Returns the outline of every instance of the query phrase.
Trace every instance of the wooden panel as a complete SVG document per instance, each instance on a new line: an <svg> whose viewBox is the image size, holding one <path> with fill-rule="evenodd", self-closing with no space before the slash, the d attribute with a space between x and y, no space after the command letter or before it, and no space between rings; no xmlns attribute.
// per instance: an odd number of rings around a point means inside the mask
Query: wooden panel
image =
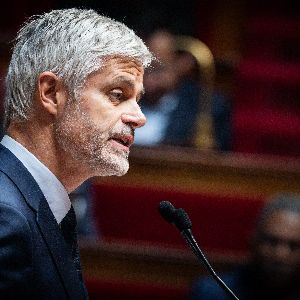
<svg viewBox="0 0 300 300"><path fill-rule="evenodd" d="M220 154L213 152L205 152L196 149L171 147L149 148L136 147L132 149L130 156L130 170L125 176L119 177L113 177L97 178L96 181L103 182L111 182L119 185L142 186L146 187L150 186L155 188L209 193L214 194L230 195L232 196L236 195L250 197L269 197L278 192L295 192L300 193L300 160L289 158L234 154Z"/></svg>
<svg viewBox="0 0 300 300"><path fill-rule="evenodd" d="M186 251L182 250L167 248L161 248L139 245L119 243L88 243L82 241L80 244L83 273L85 277L108 281L120 281L130 283L145 283L168 287L188 288L194 279L203 274L207 274L206 269L200 264L188 248ZM223 255L211 254L207 256L216 272L228 270L235 266L245 263L247 260L247 256L234 256L229 254Z"/></svg>

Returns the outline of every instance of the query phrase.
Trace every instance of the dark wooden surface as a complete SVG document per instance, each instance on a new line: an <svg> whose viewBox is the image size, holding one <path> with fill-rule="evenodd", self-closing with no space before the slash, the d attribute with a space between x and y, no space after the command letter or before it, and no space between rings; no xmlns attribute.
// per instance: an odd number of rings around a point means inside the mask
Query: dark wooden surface
<svg viewBox="0 0 300 300"><path fill-rule="evenodd" d="M209 152L188 148L164 147L151 148L143 147L133 147L130 156L130 167L129 171L125 176L119 177L105 177L97 178L96 181L103 182L110 182L120 185L141 186L148 187L146 186L156 187L160 189L177 189L185 191L211 193L211 194L234 195L245 196L249 197L254 196L269 197L280 192L295 192L300 193L300 159L271 156L248 155L248 156L235 153L223 153Z"/></svg>
<svg viewBox="0 0 300 300"><path fill-rule="evenodd" d="M148 245L134 244L115 242L117 243L108 243L102 242L94 243L81 241L80 245L82 262L84 275L89 278L95 278L106 281L119 281L131 283L144 283L169 287L188 288L194 279L203 274L208 274L206 269L200 264L195 256L190 251L190 249L182 250L169 248L155 247ZM229 270L235 266L245 263L247 260L247 256L235 256L228 253L224 254L206 253L206 255L216 272Z"/></svg>

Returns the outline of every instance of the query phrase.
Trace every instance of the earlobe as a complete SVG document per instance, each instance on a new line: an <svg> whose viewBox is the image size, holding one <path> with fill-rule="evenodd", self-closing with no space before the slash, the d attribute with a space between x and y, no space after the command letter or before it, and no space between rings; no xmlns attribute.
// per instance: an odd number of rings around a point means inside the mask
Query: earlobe
<svg viewBox="0 0 300 300"><path fill-rule="evenodd" d="M58 93L62 87L60 79L53 73L51 72L44 72L39 75L38 80L38 92L39 100L41 107L49 113L56 116L58 112L60 103L60 100L58 96Z"/></svg>

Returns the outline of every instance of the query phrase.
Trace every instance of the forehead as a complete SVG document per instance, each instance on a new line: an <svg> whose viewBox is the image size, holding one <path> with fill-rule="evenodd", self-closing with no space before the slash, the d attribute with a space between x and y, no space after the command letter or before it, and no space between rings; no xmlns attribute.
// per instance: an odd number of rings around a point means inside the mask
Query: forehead
<svg viewBox="0 0 300 300"><path fill-rule="evenodd" d="M142 80L144 73L144 68L142 64L138 61L134 59L125 57L109 57L104 60L104 64L102 69L101 67L101 73L104 73L109 76L116 77L114 76L119 76L120 74L127 75L133 79Z"/></svg>
<svg viewBox="0 0 300 300"><path fill-rule="evenodd" d="M102 89L110 88L116 85L126 86L139 93L143 93L143 82L144 68L142 64L135 60L130 58L118 57L106 57L102 63L100 69L90 74L87 78L85 82L85 88L93 86Z"/></svg>
<svg viewBox="0 0 300 300"><path fill-rule="evenodd" d="M143 86L143 82L144 68L142 64L135 60L130 58L116 57L108 57L110 58L105 58L101 65L100 69L88 75L85 81L85 88L93 87L97 87L99 89L106 89L119 86L129 88L140 94L142 94L144 90Z"/></svg>
<svg viewBox="0 0 300 300"><path fill-rule="evenodd" d="M285 211L281 210L283 211L278 211L273 213L267 220L264 225L264 232L280 237L291 238L295 238L300 240L300 214L293 212Z"/></svg>

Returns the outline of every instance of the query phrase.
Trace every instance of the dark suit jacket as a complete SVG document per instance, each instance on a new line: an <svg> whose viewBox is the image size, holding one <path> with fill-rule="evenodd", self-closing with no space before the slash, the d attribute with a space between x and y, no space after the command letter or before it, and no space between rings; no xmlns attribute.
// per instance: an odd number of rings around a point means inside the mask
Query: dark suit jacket
<svg viewBox="0 0 300 300"><path fill-rule="evenodd" d="M72 258L71 250L66 242L42 192L32 176L19 160L8 150L0 144L0 299L88 299L85 291L77 273Z"/></svg>

